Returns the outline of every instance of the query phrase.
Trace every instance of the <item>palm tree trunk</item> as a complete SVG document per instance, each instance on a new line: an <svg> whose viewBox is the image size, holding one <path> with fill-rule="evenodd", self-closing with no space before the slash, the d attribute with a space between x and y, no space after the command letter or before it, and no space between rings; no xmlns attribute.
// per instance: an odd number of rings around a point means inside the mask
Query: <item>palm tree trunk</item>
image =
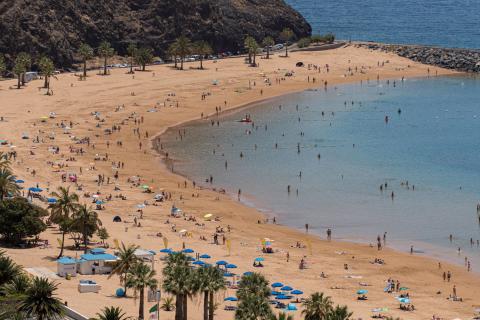
<svg viewBox="0 0 480 320"><path fill-rule="evenodd" d="M183 70L184 57L182 55L181 59L181 63L180 70Z"/></svg>
<svg viewBox="0 0 480 320"><path fill-rule="evenodd" d="M285 51L286 49L285 53L286 51L285 56L288 57L288 43L285 43Z"/></svg>
<svg viewBox="0 0 480 320"><path fill-rule="evenodd" d="M214 318L214 294L211 290L211 292L209 292L209 320L213 320Z"/></svg>
<svg viewBox="0 0 480 320"><path fill-rule="evenodd" d="M146 66L144 63L142 66L142 71L145 71L146 67Z"/></svg>
<svg viewBox="0 0 480 320"><path fill-rule="evenodd" d="M130 67L130 73L133 74L133 55L131 56Z"/></svg>
<svg viewBox="0 0 480 320"><path fill-rule="evenodd" d="M104 75L107 75L107 58L105 55L104 60Z"/></svg>
<svg viewBox="0 0 480 320"><path fill-rule="evenodd" d="M267 55L266 59L269 59L270 55L270 50L268 45L267 48Z"/></svg>
<svg viewBox="0 0 480 320"><path fill-rule="evenodd" d="M144 288L141 288L140 291L140 295L139 312L139 319L142 320L144 319Z"/></svg>
<svg viewBox="0 0 480 320"><path fill-rule="evenodd" d="M183 297L183 320L188 320L188 297L189 296L185 295Z"/></svg>
<svg viewBox="0 0 480 320"><path fill-rule="evenodd" d="M125 272L123 277L124 287L124 297L128 296L127 295L127 272Z"/></svg>
<svg viewBox="0 0 480 320"><path fill-rule="evenodd" d="M45 77L44 82L44 88L47 88L48 84L48 78L45 74L44 76Z"/></svg>
<svg viewBox="0 0 480 320"><path fill-rule="evenodd" d="M63 256L64 247L65 231L62 231L62 237L61 250L57 259L58 259Z"/></svg>
<svg viewBox="0 0 480 320"><path fill-rule="evenodd" d="M87 74L86 67L86 59L84 59L83 64L83 76L85 79Z"/></svg>
<svg viewBox="0 0 480 320"><path fill-rule="evenodd" d="M175 54L174 59L174 67L177 68L178 68L177 63L177 57Z"/></svg>
<svg viewBox="0 0 480 320"><path fill-rule="evenodd" d="M84 249L84 253L87 253L87 234L86 225L86 221L84 221L83 232L83 237Z"/></svg>
<svg viewBox="0 0 480 320"><path fill-rule="evenodd" d="M176 303L175 314L175 320L183 320L183 298L181 294L177 294L176 296L176 300L175 305Z"/></svg>
<svg viewBox="0 0 480 320"><path fill-rule="evenodd" d="M256 53L254 53L253 56L253 66L256 67Z"/></svg>
<svg viewBox="0 0 480 320"><path fill-rule="evenodd" d="M20 89L21 85L21 75L18 75L18 78L17 89Z"/></svg>
<svg viewBox="0 0 480 320"><path fill-rule="evenodd" d="M200 57L200 69L203 69L203 57Z"/></svg>
<svg viewBox="0 0 480 320"><path fill-rule="evenodd" d="M249 52L248 59L250 66L252 62L252 56L251 52Z"/></svg>
<svg viewBox="0 0 480 320"><path fill-rule="evenodd" d="M209 293L208 291L204 291L204 320L209 320Z"/></svg>

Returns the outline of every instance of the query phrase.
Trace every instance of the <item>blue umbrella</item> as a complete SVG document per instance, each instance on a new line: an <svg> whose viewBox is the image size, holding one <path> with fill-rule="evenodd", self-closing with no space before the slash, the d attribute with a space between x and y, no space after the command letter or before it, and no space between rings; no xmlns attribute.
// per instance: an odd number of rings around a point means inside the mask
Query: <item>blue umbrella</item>
<svg viewBox="0 0 480 320"><path fill-rule="evenodd" d="M24 183L26 181L19 179L15 181L15 183L20 184Z"/></svg>
<svg viewBox="0 0 480 320"><path fill-rule="evenodd" d="M183 249L182 252L185 253L194 253L194 250L189 248L185 249Z"/></svg>
<svg viewBox="0 0 480 320"><path fill-rule="evenodd" d="M57 201L57 199L53 198L48 198L47 201L49 203L56 203Z"/></svg>
<svg viewBox="0 0 480 320"><path fill-rule="evenodd" d="M281 294L282 295L277 295L275 299L282 300L292 299L291 298L291 296L289 296Z"/></svg>
<svg viewBox="0 0 480 320"><path fill-rule="evenodd" d="M193 257L189 256L187 258L188 261L195 261L195 259Z"/></svg>
<svg viewBox="0 0 480 320"><path fill-rule="evenodd" d="M206 264L202 261L198 260L196 261L195 261L191 264L196 265L202 265Z"/></svg>
<svg viewBox="0 0 480 320"><path fill-rule="evenodd" d="M271 295L278 296L278 295L282 295L282 293L278 291L271 291Z"/></svg>
<svg viewBox="0 0 480 320"><path fill-rule="evenodd" d="M219 265L226 265L229 263L227 261L221 260L219 261L217 261L216 264Z"/></svg>
<svg viewBox="0 0 480 320"><path fill-rule="evenodd" d="M238 298L231 296L232 297L228 297L224 298L224 301L238 301Z"/></svg>
<svg viewBox="0 0 480 320"><path fill-rule="evenodd" d="M238 267L234 264L229 264L225 265L226 268L233 269Z"/></svg>
<svg viewBox="0 0 480 320"><path fill-rule="evenodd" d="M96 203L96 205L101 205L105 203L105 202L101 200L97 200Z"/></svg>
<svg viewBox="0 0 480 320"><path fill-rule="evenodd" d="M42 192L43 190L43 189L35 187L30 187L28 190L32 192Z"/></svg>
<svg viewBox="0 0 480 320"><path fill-rule="evenodd" d="M163 253L172 253L172 249L167 248L165 249L161 249L160 252Z"/></svg>
<svg viewBox="0 0 480 320"><path fill-rule="evenodd" d="M368 293L368 290L362 289L361 289L357 291L357 294L362 295Z"/></svg>
<svg viewBox="0 0 480 320"><path fill-rule="evenodd" d="M253 274L253 272L249 271L243 273L244 276L248 276Z"/></svg>
<svg viewBox="0 0 480 320"><path fill-rule="evenodd" d="M273 288L282 287L283 287L283 284L279 282L276 282L271 285Z"/></svg>
<svg viewBox="0 0 480 320"><path fill-rule="evenodd" d="M234 273L226 272L224 273L224 277L233 277L235 274Z"/></svg>
<svg viewBox="0 0 480 320"><path fill-rule="evenodd" d="M292 293L290 294L301 295L304 293L302 291L298 290L294 290L290 292Z"/></svg>
<svg viewBox="0 0 480 320"><path fill-rule="evenodd" d="M211 256L207 254L204 254L200 255L200 258L203 259L210 259L211 257Z"/></svg>
<svg viewBox="0 0 480 320"><path fill-rule="evenodd" d="M410 299L408 298L400 298L397 300L401 303L410 303Z"/></svg>
<svg viewBox="0 0 480 320"><path fill-rule="evenodd" d="M286 310L289 311L296 311L298 310L296 306L294 305L296 304L289 303L287 306Z"/></svg>
<svg viewBox="0 0 480 320"><path fill-rule="evenodd" d="M289 291L293 290L293 288L289 286L285 286L280 289L283 291Z"/></svg>
<svg viewBox="0 0 480 320"><path fill-rule="evenodd" d="M254 261L259 262L266 260L262 257L258 257L254 259Z"/></svg>
<svg viewBox="0 0 480 320"><path fill-rule="evenodd" d="M154 255L156 255L156 252L153 250L147 250Z"/></svg>

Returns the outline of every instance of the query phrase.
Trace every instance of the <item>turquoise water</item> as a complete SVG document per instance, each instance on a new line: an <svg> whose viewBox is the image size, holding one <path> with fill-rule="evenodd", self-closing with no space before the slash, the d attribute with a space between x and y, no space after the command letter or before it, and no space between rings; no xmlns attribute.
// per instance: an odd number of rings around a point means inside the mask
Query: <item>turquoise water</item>
<svg viewBox="0 0 480 320"><path fill-rule="evenodd" d="M377 236L387 232L387 243L402 251L409 251L411 245L427 254L462 263L466 254L473 262L473 267L480 271L480 248L470 246L470 238L480 239L480 231L476 208L480 195L480 79L461 77L441 77L443 78L395 80L397 85L374 82L339 86L335 89L302 92L277 99L220 119L220 125L211 126L209 121L187 124L182 141L177 137L177 128L168 133L165 148L176 158L175 171L183 173L199 183L210 185L204 180L212 176L214 187L223 188L235 195L240 187L243 200L277 218L280 223L301 229L308 223L311 231L323 236L327 228L332 228L335 239L375 243ZM256 127L236 121L247 112L253 117ZM378 188L386 182L388 187L383 192ZM448 240L451 233L454 237L453 243ZM291 185L291 193L287 192L287 185ZM457 255L458 246L463 251Z"/></svg>
<svg viewBox="0 0 480 320"><path fill-rule="evenodd" d="M289 4L300 12L312 26L314 33L334 32L339 39L345 39L386 42L390 43L423 44L450 47L480 48L480 21L478 17L480 10L480 1L476 0L389 0L385 1L377 0L285 0Z"/></svg>

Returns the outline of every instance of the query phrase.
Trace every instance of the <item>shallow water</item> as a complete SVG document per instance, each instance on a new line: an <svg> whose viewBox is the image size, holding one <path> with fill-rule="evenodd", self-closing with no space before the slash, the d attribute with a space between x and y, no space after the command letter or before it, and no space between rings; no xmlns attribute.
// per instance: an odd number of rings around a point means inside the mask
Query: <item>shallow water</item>
<svg viewBox="0 0 480 320"><path fill-rule="evenodd" d="M320 33L333 32L339 39L350 40L378 41L390 43L423 44L450 47L480 48L480 20L478 16L480 9L480 0L390 0L386 1L372 0L285 0L289 4L300 12L312 26L313 33Z"/></svg>
<svg viewBox="0 0 480 320"><path fill-rule="evenodd" d="M280 223L301 229L308 223L311 231L323 236L327 228L333 228L334 238L375 244L377 236L387 232L387 243L402 251L409 251L412 244L416 250L462 264L465 254L472 260L472 268L480 270L480 248L470 246L470 238L480 239L480 232L476 207L480 197L480 79L460 77L441 77L443 78L397 80L395 88L392 82L342 85L335 89L302 92L261 104L240 114L232 114L220 119L220 126L211 126L209 121L188 124L182 141L178 137L178 129L174 129L162 139L168 152L176 158L175 171L185 174L198 182L208 185L204 180L212 175L214 187L222 187L235 195L239 187L246 202L276 217ZM255 128L237 121L248 111L255 123ZM383 192L378 188L386 182L388 187ZM454 235L454 241L450 244L449 234ZM287 185L291 185L291 193L287 193ZM457 255L458 246L463 251Z"/></svg>

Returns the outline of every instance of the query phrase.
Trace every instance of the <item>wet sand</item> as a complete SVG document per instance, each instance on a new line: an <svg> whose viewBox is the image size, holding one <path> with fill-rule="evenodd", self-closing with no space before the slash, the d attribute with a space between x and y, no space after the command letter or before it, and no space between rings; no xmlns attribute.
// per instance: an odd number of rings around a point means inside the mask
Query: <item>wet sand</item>
<svg viewBox="0 0 480 320"><path fill-rule="evenodd" d="M61 173L76 173L83 188L79 193L102 191L102 197L122 193L128 200L112 199L99 214L110 235L109 246L113 246L113 239L139 245L144 249L157 250L163 248L163 240L155 235L159 232L169 240L169 246L178 249L184 244L201 253L210 253L213 261L224 259L239 266L234 272L259 271L265 274L271 282L279 281L306 292L323 291L340 304L347 304L356 317L368 318L373 308L387 307L390 311L384 313L408 319L426 319L435 314L447 319L471 316L480 302L476 291L480 283L478 275L466 272L462 267L444 264L439 271L437 261L428 258L394 251L387 248L379 252L369 246L336 241L330 242L278 225L256 223L264 218L259 212L240 203L234 198L208 190L193 188L191 181L184 187L184 178L174 174L162 162L163 156L152 149L151 138L168 128L215 112L215 106L225 110L242 106L259 100L310 88L323 88L326 80L330 90L336 84L381 79L397 79L430 75L447 75L453 72L426 66L389 54L348 47L324 52L295 52L288 59L276 55L270 60L258 59L259 68L248 67L241 58L204 62L206 70L196 70L198 62L186 63L186 71L173 70L170 66L151 66L148 72L136 72L134 76L126 74L127 69L112 70L110 77L98 76L92 71L87 81L80 81L72 74L59 75L57 80L52 80L53 96L45 96L39 88L43 81L34 81L22 90L8 90L16 81L0 81L1 114L6 120L0 123L0 136L15 145L19 156L13 166L17 176L27 181L26 188L37 184L52 191L61 185L69 185L75 190L74 184L61 182ZM80 276L69 281L61 279L59 293L68 305L88 316L92 316L105 305L120 305L130 315L136 315L138 304L133 298L118 299L113 296L119 286L118 277L97 276ZM56 272L57 238L61 237L56 228L51 228L40 237L49 240L51 247L44 249L8 249L9 254L24 267L45 267ZM412 313L399 310L396 298L383 292L387 278L398 279L402 286L407 286L417 311ZM153 195L161 190L171 193L172 198L158 206L147 205L140 223L142 227L133 226L133 218L140 215L136 206L147 199L151 205ZM276 253L265 256L264 268L252 268L253 258L262 256L260 240L263 236L273 239ZM78 279L94 279L103 287L99 294L79 294L77 290ZM230 256L226 246L211 244L216 225L227 229L228 224L232 229L225 237L231 241ZM195 222L167 217L173 204L205 226L197 226ZM152 186L153 194L146 194L126 181L134 175L142 176L141 184ZM201 304L198 298L189 307L190 319L201 319ZM234 314L223 310L223 294L219 294L220 308L217 313L217 319L232 319ZM454 285L465 302L453 302L446 300ZM369 289L369 301L357 301L355 292L361 288ZM322 66L322 71L294 67L297 61ZM177 230L191 230L192 237L183 238L171 229L173 223ZM73 128L66 133L57 125L62 120L73 123ZM71 137L90 137L90 146L75 143ZM445 269L453 273L452 283L444 283L441 276ZM202 218L207 212L219 217L220 221L204 222ZM100 173L112 183L98 186L95 180ZM364 71L348 75L348 68L365 66ZM39 117L48 116L49 112L56 112L57 118L41 122ZM299 270L298 264L305 255L309 269ZM69 146L85 150L84 156L69 152ZM122 131L105 134L114 124L120 124ZM119 178L117 184L121 191L114 191L114 173L119 170ZM382 266L369 263L376 258L384 259L387 263ZM161 312L161 319L173 319L174 313ZM113 168L112 161L125 163L124 169ZM102 158L108 152L108 161L94 161L96 153ZM69 248L65 254L75 257L82 254ZM59 146L60 154L52 154L48 146ZM112 218L119 214L125 222L113 223ZM140 138L132 132L135 127L140 129ZM92 114L99 111L100 125ZM43 143L32 143L37 134ZM92 199L81 196L81 201L91 203ZM293 77L284 77L287 71L294 71ZM299 240L306 248L294 248ZM316 83L306 81L308 76L316 78ZM234 290L226 290L225 296L234 295ZM325 279L319 278L322 271L329 276ZM22 133L27 133L30 139L22 139ZM290 262L286 262L286 252L290 253ZM9 151L9 146L2 146L0 150ZM265 78L270 78L271 86L265 83ZM275 78L286 78L278 84ZM201 100L202 92L207 94L205 100ZM73 245L72 239L67 239L67 245ZM360 286L359 282L367 283L369 287ZM203 235L208 241L198 240ZM66 161L73 156L76 161ZM136 125L133 118L142 123Z"/></svg>

